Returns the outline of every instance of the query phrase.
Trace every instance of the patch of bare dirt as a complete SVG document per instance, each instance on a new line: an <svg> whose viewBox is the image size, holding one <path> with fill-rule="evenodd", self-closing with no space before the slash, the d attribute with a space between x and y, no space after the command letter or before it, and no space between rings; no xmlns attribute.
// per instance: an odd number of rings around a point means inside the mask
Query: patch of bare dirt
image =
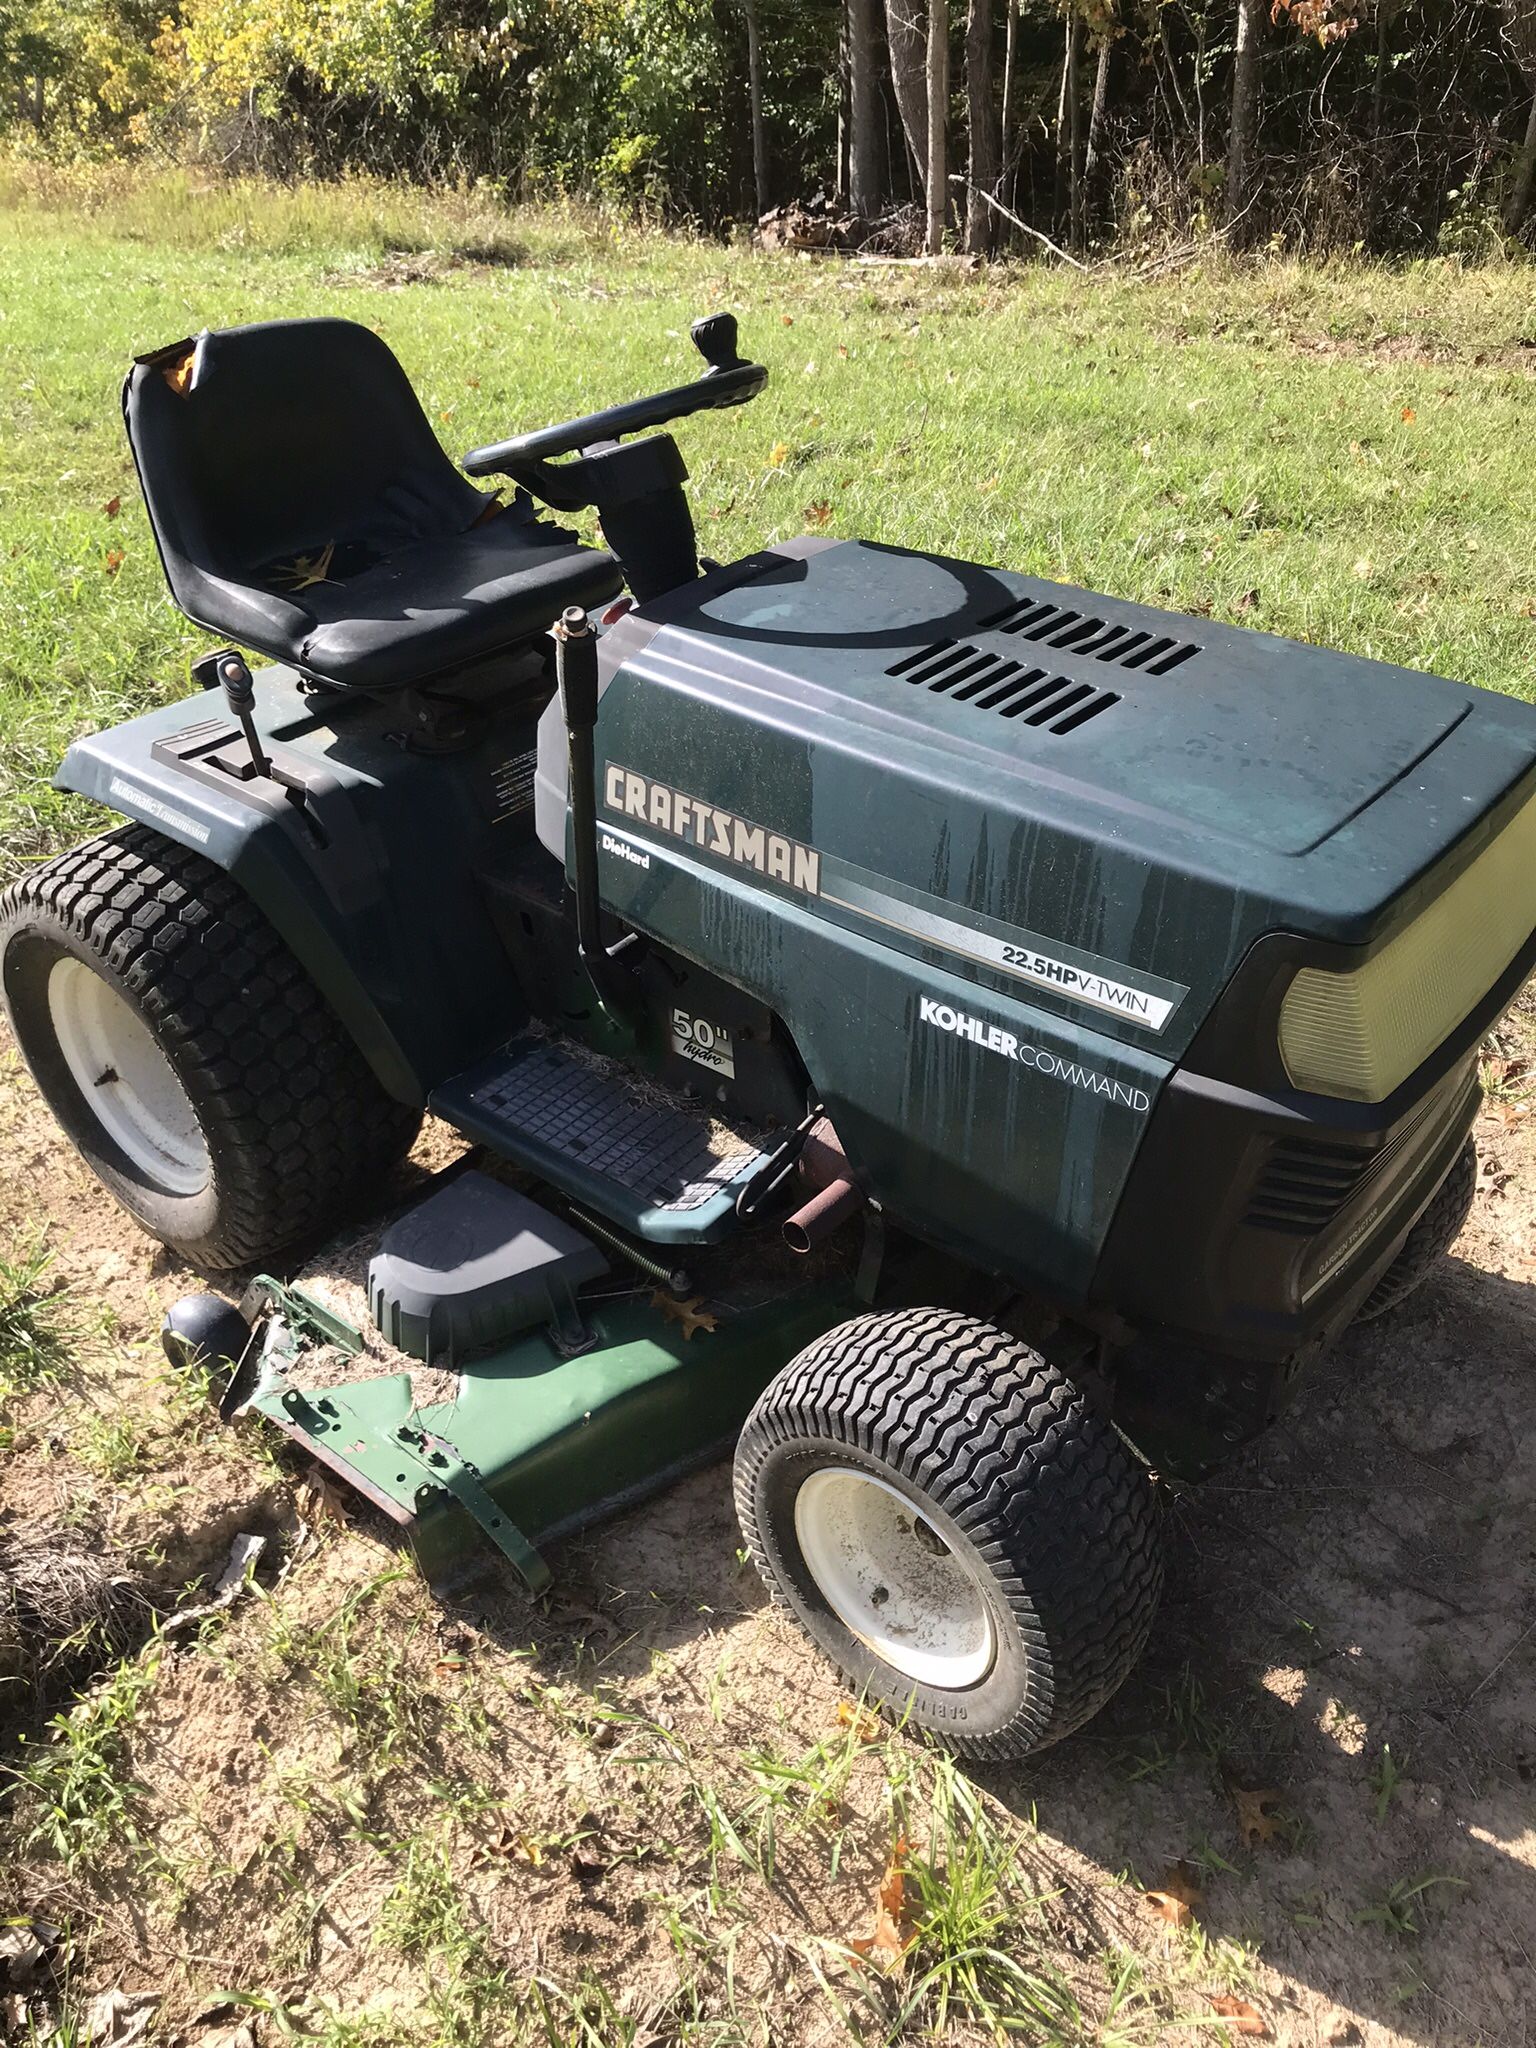
<svg viewBox="0 0 1536 2048"><path fill-rule="evenodd" d="M148 1891L129 1850L73 1874L45 1857L12 1858L0 1881L0 1909L70 1927L79 1989L159 1993L158 2029L197 2044L242 2015L199 2021L215 1988L238 1986L301 2012L400 2014L399 2040L476 1967L555 1987L595 1979L623 2014L667 2040L692 1986L718 2018L732 1999L778 2045L848 2039L838 2000L869 2016L869 1975L822 1982L830 1945L864 1929L896 1826L887 1749L858 1752L832 1792L785 1806L766 1876L752 1757L801 1758L840 1729L838 1684L742 1569L726 1468L708 1471L562 1551L549 1601L530 1607L507 1582L439 1607L366 1507L297 1502L290 1466L270 1462L261 1436L194 1426L165 1401L156 1331L162 1307L197 1281L129 1226L74 1160L14 1065L0 1090L9 1228L43 1219L79 1296L112 1311L86 1394L28 1411L0 1468L0 1510L16 1522L83 1516L113 1557L135 1559L169 1605L172 1579L212 1570L240 1527L275 1532L257 1586L204 1633L164 1647L129 1741L136 1827L160 1860ZM1536 1023L1529 992L1478 1129L1482 1165L1474 1214L1451 1260L1407 1307L1347 1338L1281 1424L1205 1487L1171 1503L1169 1593L1146 1661L1105 1715L1045 1759L977 1781L1018 1830L1019 1869L1039 1895L1052 1954L1091 2014L1104 2011L1104 1949L1126 1949L1209 2025L1215 1998L1251 2007L1275 2040L1301 2045L1525 2044L1536 2004L1536 1400L1536 1120L1527 1081ZM109 1483L77 1458L74 1401L123 1402L146 1420L143 1473ZM1141 1900L1183 1871L1203 1948ZM338 1305L354 1310L365 1236L327 1258ZM577 2038L568 1992L550 1992L550 2038ZM418 1168L443 1165L455 1142L429 1133ZM1154 2017L1138 2038L1171 2037Z"/></svg>
<svg viewBox="0 0 1536 2048"><path fill-rule="evenodd" d="M389 250L376 262L364 268L337 268L323 272L321 282L328 286L347 286L396 291L420 285L484 281L498 270L516 267L525 259L520 247L509 242L489 241L455 249Z"/></svg>

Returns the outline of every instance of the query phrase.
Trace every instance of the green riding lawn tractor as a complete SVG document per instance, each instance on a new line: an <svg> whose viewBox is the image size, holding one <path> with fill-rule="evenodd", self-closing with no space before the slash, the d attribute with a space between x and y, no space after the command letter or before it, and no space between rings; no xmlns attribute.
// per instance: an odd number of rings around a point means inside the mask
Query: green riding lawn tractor
<svg viewBox="0 0 1536 2048"><path fill-rule="evenodd" d="M3 900L0 967L16 1038L60 1124L141 1225L207 1270L271 1267L396 1190L367 1278L374 1350L312 1296L263 1277L236 1309L205 1295L172 1310L167 1341L236 1366L225 1409L262 1415L399 1522L435 1583L483 1558L544 1584L542 1545L734 1443L740 1523L767 1586L860 1691L974 1756L1022 1755L1081 1724L1122 1682L1147 1636L1162 1579L1153 1473L1196 1479L1265 1426L1345 1327L1400 1300L1457 1233L1472 1197L1478 1046L1536 962L1536 710L1481 689L922 552L815 536L722 564L699 559L669 419L753 398L766 382L723 313L693 328L706 368L679 388L448 460L387 346L361 325L314 319L208 332L139 359L125 386L126 423L171 593L189 619L272 662L254 675L231 644L195 664L204 692L71 746L58 780L129 821L29 873ZM426 1108L477 1147L405 1207L392 1176ZM581 544L551 516L595 506L608 551Z"/></svg>

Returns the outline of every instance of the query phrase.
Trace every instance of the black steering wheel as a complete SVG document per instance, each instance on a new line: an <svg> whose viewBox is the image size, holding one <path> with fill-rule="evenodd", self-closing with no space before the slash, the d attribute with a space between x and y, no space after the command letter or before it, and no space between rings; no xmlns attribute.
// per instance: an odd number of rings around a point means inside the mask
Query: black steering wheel
<svg viewBox="0 0 1536 2048"><path fill-rule="evenodd" d="M720 313L692 322L690 336L709 366L703 375L693 382L472 451L463 458L462 467L469 475L501 474L511 467L591 448L697 412L742 404L756 396L768 381L765 367L739 358L737 321L731 313Z"/></svg>

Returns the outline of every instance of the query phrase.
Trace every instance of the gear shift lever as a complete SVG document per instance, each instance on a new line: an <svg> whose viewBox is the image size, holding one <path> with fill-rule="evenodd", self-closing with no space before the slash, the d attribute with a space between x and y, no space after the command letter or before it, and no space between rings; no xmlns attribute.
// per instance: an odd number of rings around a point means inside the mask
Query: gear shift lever
<svg viewBox="0 0 1536 2048"><path fill-rule="evenodd" d="M237 721L247 743L255 776L265 779L271 776L271 764L262 746L253 718L254 696L253 677L244 659L235 649L225 648L200 658L193 666L193 674L205 689L216 683L221 688L230 711Z"/></svg>

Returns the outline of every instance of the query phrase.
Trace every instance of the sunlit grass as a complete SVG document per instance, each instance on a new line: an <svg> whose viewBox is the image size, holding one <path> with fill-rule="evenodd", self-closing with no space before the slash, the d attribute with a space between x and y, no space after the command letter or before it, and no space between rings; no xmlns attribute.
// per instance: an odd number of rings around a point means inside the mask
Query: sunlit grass
<svg viewBox="0 0 1536 2048"><path fill-rule="evenodd" d="M487 192L437 196L361 182L319 188L7 171L0 188L0 717L6 737L0 827L13 866L87 826L85 810L46 785L69 737L189 688L188 663L204 642L167 604L118 415L118 385L134 352L208 325L318 312L376 325L402 358L450 451L690 375L689 317L729 305L774 381L755 406L682 424L703 548L725 558L806 528L947 551L1535 694L1536 535L1524 471L1533 290L1528 268L1219 266L1145 280L1110 272L1089 279L1037 265L960 275L852 267L654 235L583 210L509 211Z"/></svg>
<svg viewBox="0 0 1536 2048"><path fill-rule="evenodd" d="M0 1418L17 1395L57 1381L69 1362L71 1327L68 1296L53 1270L53 1254L42 1237L33 1237L13 1243L0 1257Z"/></svg>

